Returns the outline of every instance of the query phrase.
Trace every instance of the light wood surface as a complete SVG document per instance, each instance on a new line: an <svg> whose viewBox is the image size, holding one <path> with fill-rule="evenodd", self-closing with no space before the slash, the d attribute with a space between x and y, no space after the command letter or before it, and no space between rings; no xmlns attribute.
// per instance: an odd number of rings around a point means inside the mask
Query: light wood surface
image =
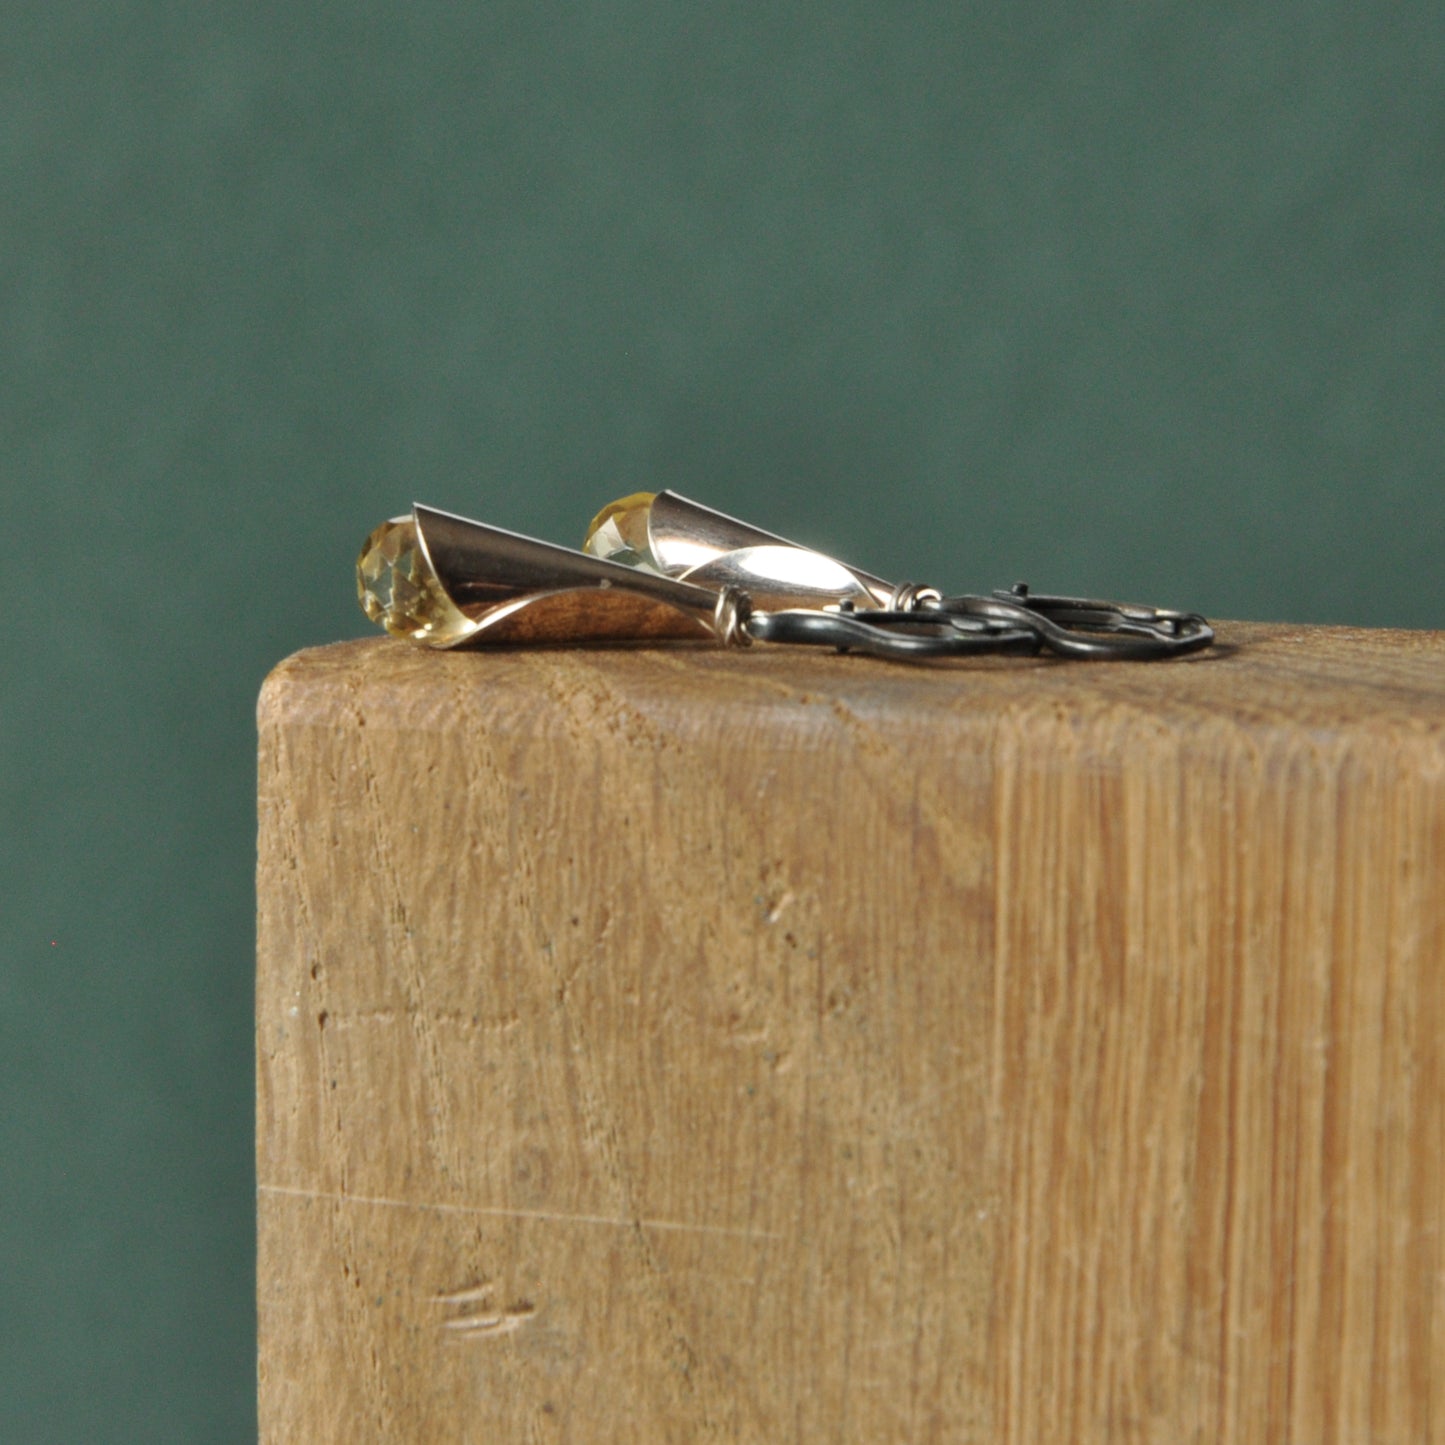
<svg viewBox="0 0 1445 1445"><path fill-rule="evenodd" d="M261 1430L265 1442L1249 1442L1445 1442L1445 635L1232 625L1213 654L1159 666L996 661L923 668L777 649L538 650L439 656L381 639L307 651L279 666L261 696L257 1085Z"/></svg>

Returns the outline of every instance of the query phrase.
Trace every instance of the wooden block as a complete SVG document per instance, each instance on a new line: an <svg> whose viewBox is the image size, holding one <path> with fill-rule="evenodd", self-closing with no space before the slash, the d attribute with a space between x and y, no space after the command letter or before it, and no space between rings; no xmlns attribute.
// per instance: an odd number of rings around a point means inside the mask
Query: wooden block
<svg viewBox="0 0 1445 1445"><path fill-rule="evenodd" d="M261 1429L269 1442L1321 1442L1445 1442L1445 635L1233 625L1212 654L1157 666L999 661L920 668L779 649L538 650L439 656L381 639L307 651L276 669L261 698L257 1129Z"/></svg>

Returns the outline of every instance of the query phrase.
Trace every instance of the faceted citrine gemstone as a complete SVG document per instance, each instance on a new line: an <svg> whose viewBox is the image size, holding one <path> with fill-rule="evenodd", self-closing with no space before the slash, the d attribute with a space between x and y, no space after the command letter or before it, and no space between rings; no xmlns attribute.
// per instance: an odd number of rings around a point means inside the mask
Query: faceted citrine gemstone
<svg viewBox="0 0 1445 1445"><path fill-rule="evenodd" d="M367 617L393 635L433 645L448 645L475 631L475 624L462 613L450 599L432 569L418 538L414 518L410 515L389 520L372 532L363 546L357 562L358 597Z"/></svg>
<svg viewBox="0 0 1445 1445"><path fill-rule="evenodd" d="M596 557L660 574L664 571L653 554L649 538L649 511L656 494L648 492L638 492L612 502L596 515L589 526L583 545L583 550Z"/></svg>

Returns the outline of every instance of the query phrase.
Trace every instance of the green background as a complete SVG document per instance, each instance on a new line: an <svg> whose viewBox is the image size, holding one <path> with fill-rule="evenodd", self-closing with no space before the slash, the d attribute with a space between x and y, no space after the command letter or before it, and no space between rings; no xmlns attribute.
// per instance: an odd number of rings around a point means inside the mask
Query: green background
<svg viewBox="0 0 1445 1445"><path fill-rule="evenodd" d="M251 1036L254 697L266 669L292 649L364 632L350 573L360 538L414 498L564 542L612 495L668 485L880 571L966 591L1014 581L1201 609L1216 616L1445 627L1437 554L1445 524L1445 9L1435 0L1368 7L1304 0L1212 4L666 4L651 0L319 5L313 0L13 0L0 27L0 442L6 630L0 712L0 1439L21 1441L241 1441L253 1435Z"/></svg>

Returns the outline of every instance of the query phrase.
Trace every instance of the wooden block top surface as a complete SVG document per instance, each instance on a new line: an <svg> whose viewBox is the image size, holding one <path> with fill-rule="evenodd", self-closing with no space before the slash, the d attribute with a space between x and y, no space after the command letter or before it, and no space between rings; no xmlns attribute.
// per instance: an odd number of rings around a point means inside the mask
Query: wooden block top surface
<svg viewBox="0 0 1445 1445"><path fill-rule="evenodd" d="M304 650L277 666L261 694L261 719L289 715L294 722L344 696L356 707L363 691L368 722L414 728L444 723L456 691L484 686L490 695L489 716L498 728L545 726L535 707L535 690L666 711L679 706L705 726L725 704L731 722L783 710L797 723L801 704L888 717L895 725L931 728L951 716L963 721L1024 709L1091 711L1125 708L1184 726L1218 720L1250 728L1290 727L1325 733L1376 729L1440 742L1445 733L1445 632L1226 622L1214 647L1192 657L1161 663L1064 662L1054 659L991 658L921 666L784 646L729 650L698 646L506 649L440 654L381 637Z"/></svg>

